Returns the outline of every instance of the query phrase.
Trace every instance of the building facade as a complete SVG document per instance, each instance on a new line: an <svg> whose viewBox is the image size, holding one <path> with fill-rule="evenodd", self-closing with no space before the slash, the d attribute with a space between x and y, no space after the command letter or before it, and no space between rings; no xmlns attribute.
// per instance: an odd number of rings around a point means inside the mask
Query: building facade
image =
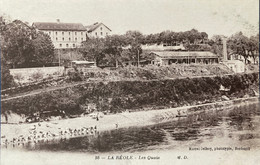
<svg viewBox="0 0 260 165"><path fill-rule="evenodd" d="M95 23L92 25L86 26L87 32L87 36L90 38L104 38L109 35L111 35L109 34L113 31L112 30L102 23Z"/></svg>
<svg viewBox="0 0 260 165"><path fill-rule="evenodd" d="M191 51L193 52L185 51L154 51L149 54L156 56L155 57L154 61L152 61L152 64L160 66L167 65L175 64L179 64L186 63L186 64L195 63L208 64L219 63L219 59L218 56L210 52L202 51Z"/></svg>
<svg viewBox="0 0 260 165"><path fill-rule="evenodd" d="M80 47L82 41L86 41L87 35L87 31L85 27L80 23L62 23L58 21L54 23L52 22L37 22L33 23L33 27L37 28L36 29L36 30L41 31L49 35L53 43L55 48L58 49L75 48Z"/></svg>

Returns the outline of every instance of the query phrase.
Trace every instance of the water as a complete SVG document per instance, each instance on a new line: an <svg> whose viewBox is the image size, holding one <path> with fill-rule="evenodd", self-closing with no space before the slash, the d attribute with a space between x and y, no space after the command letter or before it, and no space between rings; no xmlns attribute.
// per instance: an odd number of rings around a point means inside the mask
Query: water
<svg viewBox="0 0 260 165"><path fill-rule="evenodd" d="M62 139L50 142L41 142L34 145L28 144L22 147L29 151L40 151L63 152L98 153L121 152L126 152L130 153L163 150L180 150L184 148L188 150L190 146L196 147L197 146L207 146L205 147L214 146L249 147L252 149L260 149L260 127L259 104L252 104L250 105L238 106L228 110L216 111L210 114L205 111L196 115L190 115L185 118L181 117L178 120L156 125L143 127L138 127L124 128L116 130L103 132L93 136L80 137L68 139Z"/></svg>

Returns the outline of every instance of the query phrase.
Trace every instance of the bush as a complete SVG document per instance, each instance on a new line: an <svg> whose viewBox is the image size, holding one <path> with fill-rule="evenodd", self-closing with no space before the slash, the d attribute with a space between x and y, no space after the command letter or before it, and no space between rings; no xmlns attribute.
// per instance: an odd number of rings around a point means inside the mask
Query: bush
<svg viewBox="0 0 260 165"><path fill-rule="evenodd" d="M38 81L43 78L43 73L39 71L35 72L29 77L34 81Z"/></svg>
<svg viewBox="0 0 260 165"><path fill-rule="evenodd" d="M74 71L72 72L68 72L68 80L71 81L82 81L83 80L82 76L83 75L78 72L78 71Z"/></svg>

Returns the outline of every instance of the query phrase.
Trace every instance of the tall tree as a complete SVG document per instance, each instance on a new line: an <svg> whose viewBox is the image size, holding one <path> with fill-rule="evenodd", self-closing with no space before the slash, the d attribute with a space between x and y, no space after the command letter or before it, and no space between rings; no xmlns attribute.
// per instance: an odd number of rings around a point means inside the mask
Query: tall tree
<svg viewBox="0 0 260 165"><path fill-rule="evenodd" d="M106 37L105 42L105 47L104 52L109 59L110 60L115 61L116 68L117 66L118 68L118 63L121 62L121 58L122 52L123 51L122 46L126 45L125 44L124 40L121 36L117 35L112 35L114 36L110 36Z"/></svg>
<svg viewBox="0 0 260 165"><path fill-rule="evenodd" d="M228 47L232 50L234 54L238 54L243 56L245 60L245 63L249 62L248 61L249 53L248 49L249 41L248 37L244 36L242 32L238 32L240 33L236 33L236 34L231 36L228 41Z"/></svg>
<svg viewBox="0 0 260 165"><path fill-rule="evenodd" d="M37 33L37 34L36 38L32 40L33 42L34 52L33 56L31 60L32 63L37 63L35 64L43 66L46 65L48 63L49 63L53 62L54 58L54 46L49 35L46 34L42 32Z"/></svg>
<svg viewBox="0 0 260 165"><path fill-rule="evenodd" d="M95 61L97 66L99 66L101 62L101 61L105 56L104 52L105 46L105 44L104 39L94 38L88 40L84 42L83 41L81 47L82 47L81 51L85 59L92 61Z"/></svg>
<svg viewBox="0 0 260 165"><path fill-rule="evenodd" d="M1 89L4 89L9 88L15 85L13 77L10 73L10 71L5 59L4 58L1 52Z"/></svg>
<svg viewBox="0 0 260 165"><path fill-rule="evenodd" d="M1 31L1 35L3 36L2 42L4 42L4 46L2 48L2 52L5 58L7 63L11 63L14 69L17 65L21 65L30 62L30 60L33 55L33 48L32 39L34 31L32 31L28 25L19 20L16 20L11 23L7 24L3 27Z"/></svg>
<svg viewBox="0 0 260 165"><path fill-rule="evenodd" d="M249 38L248 49L249 53L250 51L250 57L251 55L254 61L254 65L256 63L256 59L259 54L259 34L258 34L254 36L252 36Z"/></svg>

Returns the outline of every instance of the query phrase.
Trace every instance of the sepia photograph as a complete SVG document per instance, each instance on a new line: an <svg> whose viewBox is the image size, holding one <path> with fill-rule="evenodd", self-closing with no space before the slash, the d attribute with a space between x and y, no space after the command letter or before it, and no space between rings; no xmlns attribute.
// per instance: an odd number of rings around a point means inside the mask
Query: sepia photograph
<svg viewBox="0 0 260 165"><path fill-rule="evenodd" d="M0 0L1 100L1 134L0 165L147 165L258 165L260 161L260 116L259 83L259 0Z"/></svg>

